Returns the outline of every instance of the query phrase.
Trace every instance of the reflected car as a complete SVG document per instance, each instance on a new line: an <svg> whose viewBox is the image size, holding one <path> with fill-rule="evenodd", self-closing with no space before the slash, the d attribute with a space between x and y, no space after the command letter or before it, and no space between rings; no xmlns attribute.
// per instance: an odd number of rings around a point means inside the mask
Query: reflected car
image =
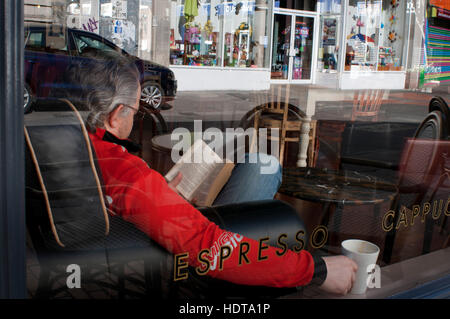
<svg viewBox="0 0 450 319"><path fill-rule="evenodd" d="M50 100L55 97L53 92L62 87L70 87L70 83L64 83L64 72L70 64L83 57L84 52L95 50L100 51L113 51L128 58L135 63L140 73L141 93L141 105L157 110L163 105L175 98L177 90L177 82L173 72L165 66L133 56L106 39L94 33L55 25L46 26L30 25L25 25L25 58L24 109L25 113L31 112L39 100Z"/></svg>

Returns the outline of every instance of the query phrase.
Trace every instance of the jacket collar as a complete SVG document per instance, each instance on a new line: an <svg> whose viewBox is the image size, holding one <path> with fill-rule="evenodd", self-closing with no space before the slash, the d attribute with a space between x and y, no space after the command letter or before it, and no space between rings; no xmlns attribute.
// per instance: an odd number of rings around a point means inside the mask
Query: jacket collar
<svg viewBox="0 0 450 319"><path fill-rule="evenodd" d="M112 143L122 146L126 148L128 152L133 153L139 152L142 148L142 146L128 139L120 139L111 133L104 129L98 128L97 128L95 133L101 140Z"/></svg>

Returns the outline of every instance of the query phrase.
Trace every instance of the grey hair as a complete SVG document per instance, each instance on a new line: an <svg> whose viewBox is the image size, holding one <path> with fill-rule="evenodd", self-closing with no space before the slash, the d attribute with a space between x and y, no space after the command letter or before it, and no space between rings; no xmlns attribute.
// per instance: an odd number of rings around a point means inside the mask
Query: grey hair
<svg viewBox="0 0 450 319"><path fill-rule="evenodd" d="M136 103L137 93L139 89L139 72L133 61L115 52L105 52L97 51L84 55L87 59L82 58L79 62L71 65L66 72L68 82L76 88L69 91L69 99L79 108L88 111L88 116L86 120L86 125L90 131L95 131L96 128L104 128L104 123L108 116L118 105L123 104L132 106ZM131 110L128 108L124 108L122 115L128 114Z"/></svg>

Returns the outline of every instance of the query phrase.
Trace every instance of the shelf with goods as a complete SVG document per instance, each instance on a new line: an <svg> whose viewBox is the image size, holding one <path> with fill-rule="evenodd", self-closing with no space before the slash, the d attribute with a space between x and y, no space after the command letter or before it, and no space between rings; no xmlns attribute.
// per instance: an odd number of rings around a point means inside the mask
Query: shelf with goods
<svg viewBox="0 0 450 319"><path fill-rule="evenodd" d="M210 66L216 66L220 63L217 52L217 32L212 32L208 34L201 33L197 28L190 28L185 34L184 41L178 40L172 42L170 48L170 61L172 65Z"/></svg>
<svg viewBox="0 0 450 319"><path fill-rule="evenodd" d="M391 47L386 47L380 46L379 49L378 65L377 70L380 71L401 71L401 67L399 64L399 58L396 58L396 54L395 50Z"/></svg>
<svg viewBox="0 0 450 319"><path fill-rule="evenodd" d="M224 53L225 57L225 61L224 65L230 67L251 67L251 45L252 29L247 23L243 22L239 26L234 33L228 32L225 35L225 49Z"/></svg>

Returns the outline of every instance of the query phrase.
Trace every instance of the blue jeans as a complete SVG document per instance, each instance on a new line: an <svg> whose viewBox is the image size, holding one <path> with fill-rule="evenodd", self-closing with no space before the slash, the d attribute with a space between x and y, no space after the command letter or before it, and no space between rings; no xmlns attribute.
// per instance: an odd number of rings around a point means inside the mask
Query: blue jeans
<svg viewBox="0 0 450 319"><path fill-rule="evenodd" d="M238 163L233 170L230 178L217 197L213 204L215 206L250 201L273 199L281 184L282 176L281 167L278 161L274 156L258 153L253 153L249 154L245 154L245 159L244 163Z"/></svg>

